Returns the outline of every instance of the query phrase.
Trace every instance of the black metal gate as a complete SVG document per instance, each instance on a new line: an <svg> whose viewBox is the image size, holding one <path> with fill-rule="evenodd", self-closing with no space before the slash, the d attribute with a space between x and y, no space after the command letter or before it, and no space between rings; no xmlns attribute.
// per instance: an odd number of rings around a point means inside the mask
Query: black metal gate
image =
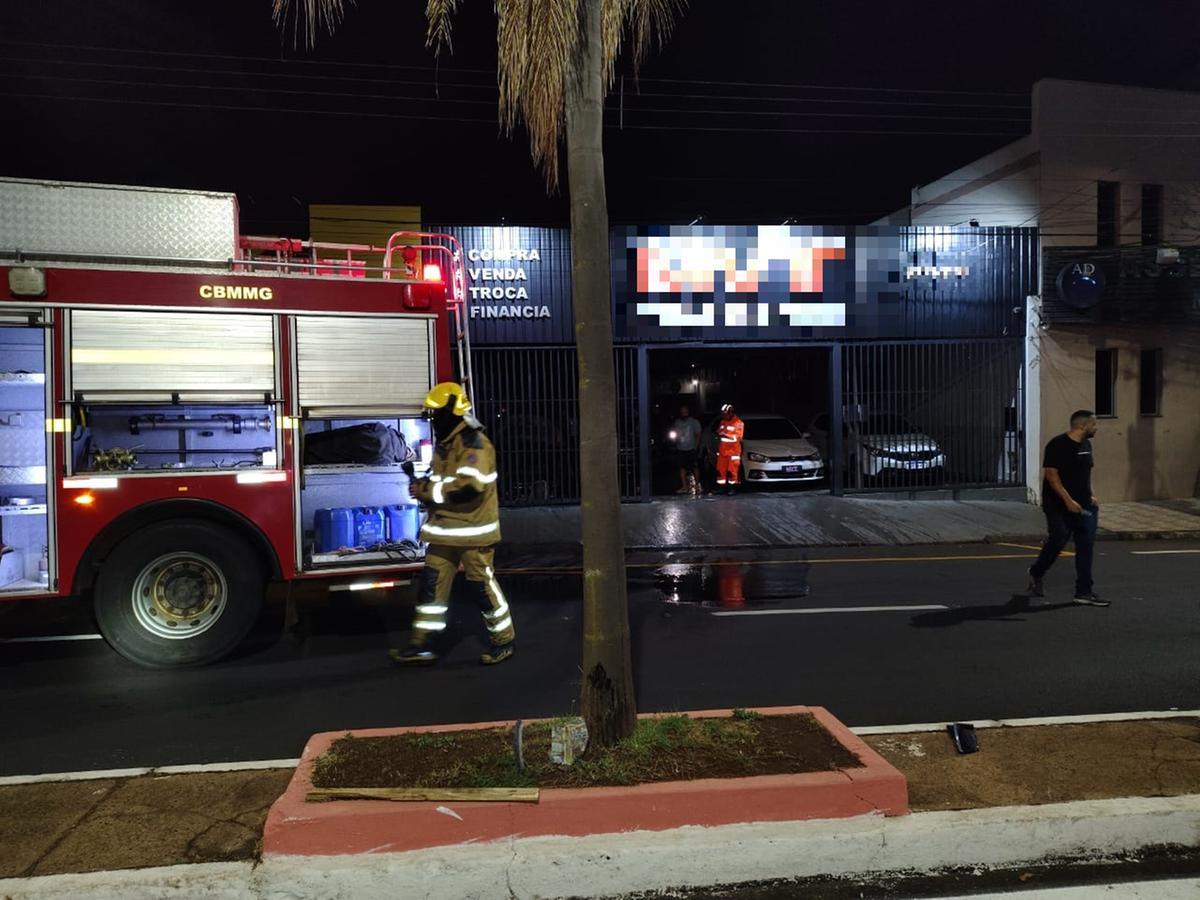
<svg viewBox="0 0 1200 900"><path fill-rule="evenodd" d="M1015 486L1024 484L1025 452L1024 427L1023 342L1015 339L846 343L835 350L835 391L841 394L840 424L831 422L828 446L835 463L841 461L840 483L848 490L890 489L926 489L969 486Z"/></svg>
<svg viewBox="0 0 1200 900"><path fill-rule="evenodd" d="M489 347L474 349L472 358L476 412L497 448L501 502L508 506L577 503L580 495L577 361L575 347ZM616 347L614 355L617 396L618 446L612 449L618 458L618 486L623 500L640 497L639 414L639 370L637 347Z"/></svg>

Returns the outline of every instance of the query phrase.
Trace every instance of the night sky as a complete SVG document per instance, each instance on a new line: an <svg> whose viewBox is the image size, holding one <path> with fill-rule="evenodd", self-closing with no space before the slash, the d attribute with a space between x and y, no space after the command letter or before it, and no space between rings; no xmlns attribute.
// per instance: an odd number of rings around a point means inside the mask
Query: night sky
<svg viewBox="0 0 1200 900"><path fill-rule="evenodd" d="M241 201L244 232L306 234L308 203L420 204L428 222L566 224L565 191L549 198L529 160L524 133L504 137L496 126L493 4L464 0L452 55L438 62L424 46L423 3L418 0L360 0L334 36L323 35L314 51L298 47L271 22L270 0L39 0L4 0L0 23L0 175L236 191ZM621 62L625 97L611 96L605 145L612 222L707 222L844 224L867 222L906 204L909 190L1026 133L1030 86L1048 76L1200 91L1195 3L1028 2L935 4L819 3L796 0L694 0L664 52L651 56L636 82L627 58Z"/></svg>

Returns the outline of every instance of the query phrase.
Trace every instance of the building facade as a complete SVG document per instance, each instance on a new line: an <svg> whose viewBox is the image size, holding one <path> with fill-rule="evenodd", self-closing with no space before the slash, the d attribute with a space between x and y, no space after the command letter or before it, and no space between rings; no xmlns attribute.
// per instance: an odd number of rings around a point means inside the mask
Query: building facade
<svg viewBox="0 0 1200 900"><path fill-rule="evenodd" d="M790 226L648 226L614 229L611 236L612 294L618 417L618 484L613 486L625 499L649 499L678 485L667 430L681 404L707 424L725 402L813 436L825 462L825 485L835 492L898 488L917 490L1025 483L1023 446L1025 298L1035 290L1038 261L1032 229L892 227L834 228ZM577 383L571 298L569 233L562 229L444 225L465 254L476 407L505 461L504 501L509 504L573 503L579 495Z"/></svg>
<svg viewBox="0 0 1200 900"><path fill-rule="evenodd" d="M1027 428L1031 448L1065 430L1071 411L1092 408L1103 418L1095 446L1095 486L1101 501L1200 496L1200 94L1046 79L1034 86L1031 134L914 191L911 205L888 219L892 223L953 227L1038 227L1041 249L1037 292L1031 297L1026 363L1029 385ZM1038 491L1040 461L1032 451L1027 457L1029 486Z"/></svg>

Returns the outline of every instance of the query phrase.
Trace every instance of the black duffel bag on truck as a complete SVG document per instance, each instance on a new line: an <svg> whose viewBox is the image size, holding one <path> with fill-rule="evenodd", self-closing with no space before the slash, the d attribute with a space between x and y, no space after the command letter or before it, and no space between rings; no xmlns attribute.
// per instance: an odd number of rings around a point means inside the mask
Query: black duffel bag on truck
<svg viewBox="0 0 1200 900"><path fill-rule="evenodd" d="M344 427L322 432L309 433L304 436L303 465L355 464L368 465L397 465L413 458L413 454L402 435L395 428L376 422Z"/></svg>

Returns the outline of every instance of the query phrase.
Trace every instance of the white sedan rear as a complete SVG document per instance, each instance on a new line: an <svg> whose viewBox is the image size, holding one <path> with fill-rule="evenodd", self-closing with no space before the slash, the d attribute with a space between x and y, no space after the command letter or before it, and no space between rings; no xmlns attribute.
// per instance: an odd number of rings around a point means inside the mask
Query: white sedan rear
<svg viewBox="0 0 1200 900"><path fill-rule="evenodd" d="M742 454L743 479L745 483L817 481L825 477L825 464L819 451L791 421L783 416L763 414L747 414L741 416L745 425Z"/></svg>

